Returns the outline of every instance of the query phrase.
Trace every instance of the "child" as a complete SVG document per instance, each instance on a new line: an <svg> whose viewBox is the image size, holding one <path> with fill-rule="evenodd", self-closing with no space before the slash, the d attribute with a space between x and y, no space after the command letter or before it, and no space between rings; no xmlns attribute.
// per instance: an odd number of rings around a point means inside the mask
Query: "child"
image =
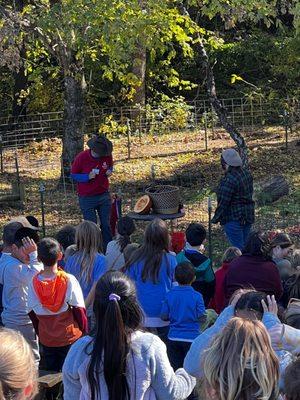
<svg viewBox="0 0 300 400"><path fill-rule="evenodd" d="M68 257L65 267L65 271L75 276L79 282L84 296L86 306L87 310L91 306L93 299L93 294L96 284L99 279L106 271L106 262L105 257L101 252L101 232L99 227L95 223L88 221L84 221L76 228L76 250L75 254Z"/></svg>
<svg viewBox="0 0 300 400"><path fill-rule="evenodd" d="M206 398L216 400L241 400L246 399L257 400L261 399L268 400L278 400L279 363L277 357L272 348L267 330L261 322L256 320L252 321L240 318L233 318L213 340L209 348L204 354L204 362L203 366L205 379L204 384L207 394Z"/></svg>
<svg viewBox="0 0 300 400"><path fill-rule="evenodd" d="M73 245L75 245L75 240L76 230L75 226L71 225L65 225L58 231L56 235L56 239L59 243L61 247L63 253L63 257L59 262L59 266L63 268L65 267L66 261L66 252L69 247Z"/></svg>
<svg viewBox="0 0 300 400"><path fill-rule="evenodd" d="M300 400L300 358L299 358L293 362L289 365L285 371L284 378L284 399L287 400Z"/></svg>
<svg viewBox="0 0 300 400"><path fill-rule="evenodd" d="M169 362L166 352L166 347L157 336L141 331L142 313L136 297L136 290L132 281L119 271L108 271L98 282L96 286L94 306L94 311L96 322L96 328L93 336L87 336L80 339L71 347L63 367L64 399L117 400L133 399L138 400L153 399L176 400L184 399L191 393L196 381L188 375L182 368L174 372Z"/></svg>
<svg viewBox="0 0 300 400"><path fill-rule="evenodd" d="M231 261L238 257L242 255L242 253L240 249L236 247L229 247L225 252L222 258L222 267L217 270L215 274L216 282L216 286L214 296L211 300L208 307L213 309L219 314L222 312L226 305L226 301L224 293L224 281Z"/></svg>
<svg viewBox="0 0 300 400"><path fill-rule="evenodd" d="M8 255L5 265L0 276L0 282L3 286L3 306L2 319L4 326L21 332L26 339L30 344L34 353L37 365L40 358L37 338L32 324L28 314L28 306L27 302L28 296L28 288L34 276L42 270L43 266L39 262L37 258L37 248L34 239L37 240L36 232L28 228L19 228L16 233L11 248L11 255Z"/></svg>
<svg viewBox="0 0 300 400"><path fill-rule="evenodd" d="M109 242L107 247L106 254L106 262L108 270L114 269L115 270L120 270L125 265L124 252L125 248L131 243L130 236L134 233L135 229L135 225L133 220L126 216L120 218L117 223L117 230L118 234L115 240Z"/></svg>
<svg viewBox="0 0 300 400"><path fill-rule="evenodd" d="M2 251L0 257L0 281L4 280L1 277L3 271L5 270L7 261L9 262L11 258L11 256L12 246L14 241L15 235L18 229L22 228L22 224L18 222L9 222L4 226L3 231L3 246ZM4 285L0 284L0 313L2 314L3 309L2 304L2 300L3 286ZM0 317L0 325L3 326L1 316Z"/></svg>
<svg viewBox="0 0 300 400"><path fill-rule="evenodd" d="M169 322L163 321L160 317L162 304L168 291L172 288L172 284L175 278L176 257L169 253L169 235L166 223L160 219L156 219L147 226L144 236L144 241L141 247L136 250L125 269L126 274L136 283L138 299L145 315L144 326L148 328L159 335L163 340L167 339L168 328Z"/></svg>
<svg viewBox="0 0 300 400"><path fill-rule="evenodd" d="M188 262L182 262L176 266L175 273L175 278L179 286L173 287L167 295L162 307L161 318L170 321L170 326L167 345L168 354L171 365L176 370L183 367L184 359L193 341L200 333L200 322L205 320L205 308L202 295L194 290L191 286L195 279L195 273L193 265ZM198 398L194 395L189 397L190 399Z"/></svg>
<svg viewBox="0 0 300 400"><path fill-rule="evenodd" d="M29 288L28 303L29 314L34 324L35 330L39 337L40 342L43 346L43 352L47 371L60 371L71 344L87 332L87 321L86 314L82 292L79 284L75 277L64 272L58 269L57 264L62 255L59 244L55 239L49 238L43 238L38 245L38 259L44 264L44 270L34 277L32 283Z"/></svg>
<svg viewBox="0 0 300 400"><path fill-rule="evenodd" d="M195 269L196 275L196 280L192 285L194 289L202 294L204 300L205 306L208 306L209 300L213 297L215 288L215 276L211 264L211 260L201 253L206 236L206 231L203 225L196 223L191 223L186 230L186 244L184 250L177 255L177 262L188 261L192 263Z"/></svg>
<svg viewBox="0 0 300 400"><path fill-rule="evenodd" d="M2 328L0 331L0 399L11 399L18 400L33 399L37 391L37 372L31 348L25 339L20 333L10 329Z"/></svg>
<svg viewBox="0 0 300 400"><path fill-rule="evenodd" d="M293 243L291 239L288 234L282 233L277 233L270 243L271 255L272 259L275 263L277 267L280 274L281 280L282 278L283 283L287 280L292 273L292 269L291 262L286 258L293 254Z"/></svg>

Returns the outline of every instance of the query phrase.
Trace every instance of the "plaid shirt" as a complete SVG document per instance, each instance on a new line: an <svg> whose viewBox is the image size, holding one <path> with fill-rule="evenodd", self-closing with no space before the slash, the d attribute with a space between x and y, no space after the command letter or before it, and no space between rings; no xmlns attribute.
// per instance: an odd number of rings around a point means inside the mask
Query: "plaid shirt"
<svg viewBox="0 0 300 400"><path fill-rule="evenodd" d="M220 182L217 194L218 205L211 223L216 223L220 222L221 226L231 221L239 221L243 224L250 223L251 225L254 221L254 202L252 198L253 194L253 179L251 173L246 169L229 167L224 178Z"/></svg>

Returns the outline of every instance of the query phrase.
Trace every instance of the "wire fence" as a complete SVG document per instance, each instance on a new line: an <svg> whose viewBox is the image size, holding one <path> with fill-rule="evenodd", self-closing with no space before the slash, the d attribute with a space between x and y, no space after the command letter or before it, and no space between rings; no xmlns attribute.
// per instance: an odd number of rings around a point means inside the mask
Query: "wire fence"
<svg viewBox="0 0 300 400"><path fill-rule="evenodd" d="M87 134L99 130L114 137L126 136L128 144L128 155L130 159L130 148L135 137L141 138L148 134L157 136L171 132L201 132L202 140L206 149L209 147L209 139L216 139L218 135L218 130L222 128L215 113L208 100L199 100L189 103L171 103L158 107L131 108L121 107L86 110L85 130ZM237 98L221 99L222 106L227 110L229 119L242 133L252 135L258 132L262 134L272 127L280 127L289 134L299 130L300 124L300 102L296 101L274 99L270 102L262 99ZM24 115L17 117L0 117L0 149L11 148L19 148L37 140L62 137L64 126L63 111L45 113Z"/></svg>
<svg viewBox="0 0 300 400"><path fill-rule="evenodd" d="M22 116L17 119L0 117L0 206L7 219L19 212L13 207L19 207L24 202L24 212L35 215L45 222L45 230L47 234L53 234L63 225L67 223L77 224L81 219L76 192L76 187L69 177L61 176L61 160L63 125L63 112ZM113 138L116 144L113 158L121 164L135 158L163 157L202 150L208 150L222 147L228 135L222 129L208 101L203 100L181 106L176 105L149 109L125 108L115 108L96 110L87 113L86 124L86 134L99 130ZM232 123L246 136L248 144L262 146L272 141L286 145L293 140L298 140L300 127L300 103L255 101L247 99L222 99ZM185 217L175 223L175 229L184 229L191 221L198 221L209 227L208 196L212 196L212 204L215 208L215 197L210 193L205 196L200 189L203 185L201 172L176 170L169 176L165 176L152 164L147 174L140 178L133 159L130 172L123 170L127 178L120 181L112 180L112 192L118 193L122 198L122 209L124 214L132 210L136 201L153 182L160 184L171 184L179 187L185 208ZM299 204L286 201L275 206L257 208L255 227L267 230L282 229L288 231L299 240L300 212ZM220 227L213 224L210 241L216 261L227 245ZM144 225L140 224L139 235L141 235Z"/></svg>

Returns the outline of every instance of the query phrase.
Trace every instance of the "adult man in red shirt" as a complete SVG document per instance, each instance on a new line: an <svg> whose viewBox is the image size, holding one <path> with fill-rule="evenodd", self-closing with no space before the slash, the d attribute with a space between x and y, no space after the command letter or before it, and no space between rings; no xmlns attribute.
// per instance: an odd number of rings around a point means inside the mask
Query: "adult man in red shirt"
<svg viewBox="0 0 300 400"><path fill-rule="evenodd" d="M113 169L113 164L112 153L113 147L111 142L105 136L99 135L94 135L87 143L89 149L83 151L77 155L72 165L71 172L71 176L77 183L77 190L79 198L79 203L84 219L97 223L97 213L99 216L103 240L104 250L109 242L112 238L110 225L111 199L109 191L109 176L111 176Z"/></svg>

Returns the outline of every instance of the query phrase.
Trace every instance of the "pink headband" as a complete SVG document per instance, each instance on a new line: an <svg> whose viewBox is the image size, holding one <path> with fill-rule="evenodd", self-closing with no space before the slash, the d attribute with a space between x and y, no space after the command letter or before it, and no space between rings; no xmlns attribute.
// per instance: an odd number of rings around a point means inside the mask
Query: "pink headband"
<svg viewBox="0 0 300 400"><path fill-rule="evenodd" d="M109 301L116 301L116 302L121 300L121 297L118 295L114 293L111 293L109 296Z"/></svg>

